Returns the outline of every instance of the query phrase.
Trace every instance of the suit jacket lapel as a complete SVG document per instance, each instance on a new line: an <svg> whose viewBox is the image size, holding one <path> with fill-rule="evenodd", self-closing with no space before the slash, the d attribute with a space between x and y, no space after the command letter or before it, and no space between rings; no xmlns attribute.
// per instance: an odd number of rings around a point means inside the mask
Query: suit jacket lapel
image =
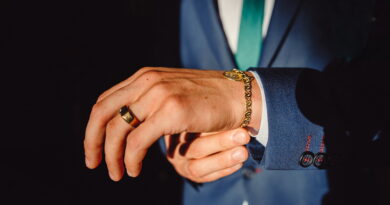
<svg viewBox="0 0 390 205"><path fill-rule="evenodd" d="M259 67L267 67L274 55L277 57L277 50L278 46L282 43L283 36L288 32L288 27L295 13L300 11L297 10L299 6L301 0L275 0L274 7L268 31L266 38L263 42L262 53L259 63Z"/></svg>
<svg viewBox="0 0 390 205"><path fill-rule="evenodd" d="M187 67L206 69L230 69L236 66L224 34L220 21L215 2L211 0L182 0L181 9L181 57L183 65Z"/></svg>
<svg viewBox="0 0 390 205"><path fill-rule="evenodd" d="M267 67L275 54L276 58L278 54L277 52L278 46L283 43L282 41L284 35L288 35L288 27L294 16L299 11L299 7L303 0L275 0L274 8L272 14L270 23L266 39L263 42L262 51L262 55L260 56L259 67ZM232 53L229 47L219 16L217 7L215 1L207 0L196 0L197 4L196 5L197 13L209 18L201 18L203 27L206 31L210 31L208 36L210 37L208 43L214 44L213 48L225 48L225 51L218 54L213 51L214 55L218 55L218 60L224 59L233 67L237 67ZM204 4L208 4L207 9L206 11ZM209 35L214 32L214 35Z"/></svg>

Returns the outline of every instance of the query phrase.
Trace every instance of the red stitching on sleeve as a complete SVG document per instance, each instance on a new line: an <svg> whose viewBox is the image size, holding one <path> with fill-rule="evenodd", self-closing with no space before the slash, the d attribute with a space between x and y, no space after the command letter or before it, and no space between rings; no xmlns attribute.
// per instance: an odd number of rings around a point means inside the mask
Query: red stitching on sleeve
<svg viewBox="0 0 390 205"><path fill-rule="evenodd" d="M310 134L309 136L307 136L306 150L307 151L311 150L310 149L311 138L312 138Z"/></svg>
<svg viewBox="0 0 390 205"><path fill-rule="evenodd" d="M324 143L324 137L326 136L322 136L320 148L319 152L320 151L322 153L324 153L325 146Z"/></svg>

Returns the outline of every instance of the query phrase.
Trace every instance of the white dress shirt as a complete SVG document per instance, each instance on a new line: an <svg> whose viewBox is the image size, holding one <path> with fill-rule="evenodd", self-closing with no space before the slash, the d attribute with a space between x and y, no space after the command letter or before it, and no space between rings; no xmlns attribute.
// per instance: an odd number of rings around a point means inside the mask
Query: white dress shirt
<svg viewBox="0 0 390 205"><path fill-rule="evenodd" d="M235 54L237 50L237 48L239 33L241 17L242 12L243 0L218 0L219 13L223 28L231 51ZM261 90L262 108L262 113L260 125L258 130L255 131L258 133L251 133L251 135L256 137L256 138L262 145L266 146L268 139L268 119L266 102L265 97L263 86L260 78L258 74L254 72L252 72ZM263 22L262 35L263 39L266 37L272 13L274 5L274 0L265 0L264 13L264 18Z"/></svg>

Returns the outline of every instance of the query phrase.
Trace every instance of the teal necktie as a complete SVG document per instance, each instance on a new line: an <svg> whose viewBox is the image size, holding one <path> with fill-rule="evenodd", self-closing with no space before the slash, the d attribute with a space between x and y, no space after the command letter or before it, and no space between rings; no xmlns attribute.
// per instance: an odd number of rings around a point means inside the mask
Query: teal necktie
<svg viewBox="0 0 390 205"><path fill-rule="evenodd" d="M241 70L247 70L248 68L257 66L260 58L262 43L262 27L264 15L264 0L243 0L243 4L239 35L237 51L235 55L235 59L238 67Z"/></svg>

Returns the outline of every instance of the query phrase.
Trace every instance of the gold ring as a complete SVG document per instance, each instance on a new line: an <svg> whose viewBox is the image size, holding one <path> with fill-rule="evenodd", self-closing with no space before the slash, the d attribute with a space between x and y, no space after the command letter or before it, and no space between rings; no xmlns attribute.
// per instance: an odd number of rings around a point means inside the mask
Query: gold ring
<svg viewBox="0 0 390 205"><path fill-rule="evenodd" d="M128 107L129 106L122 106L124 107L120 108L119 113L124 121L130 125L131 126L135 128L140 124L140 121L138 119Z"/></svg>

